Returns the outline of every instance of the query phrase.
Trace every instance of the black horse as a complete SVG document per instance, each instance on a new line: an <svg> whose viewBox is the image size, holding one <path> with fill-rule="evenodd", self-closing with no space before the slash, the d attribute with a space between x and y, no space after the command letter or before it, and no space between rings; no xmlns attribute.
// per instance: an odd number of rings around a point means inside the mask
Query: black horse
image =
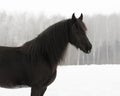
<svg viewBox="0 0 120 96"><path fill-rule="evenodd" d="M56 76L56 74L57 66L59 62L63 57L67 48L68 43L70 43L75 46L81 50L86 53L90 53L92 46L88 39L86 35L86 30L87 30L84 23L83 22L83 15L81 14L82 15L78 18L76 18L74 14L73 14L71 19L64 20L57 23L49 27L38 36L34 39L25 43L23 46L17 47L7 47L1 46L0 49L0 86L2 87L11 88L18 87L22 87L26 86L31 87L31 96L43 96L44 93L48 85L52 83L54 80Z"/></svg>

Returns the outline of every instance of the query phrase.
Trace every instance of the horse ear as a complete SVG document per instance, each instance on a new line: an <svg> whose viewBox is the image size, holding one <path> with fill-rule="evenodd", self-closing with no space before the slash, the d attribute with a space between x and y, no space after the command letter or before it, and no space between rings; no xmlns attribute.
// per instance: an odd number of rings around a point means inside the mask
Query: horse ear
<svg viewBox="0 0 120 96"><path fill-rule="evenodd" d="M72 16L72 20L75 21L76 20L75 13L73 13Z"/></svg>
<svg viewBox="0 0 120 96"><path fill-rule="evenodd" d="M83 20L83 14L81 12L81 16L78 18L81 20Z"/></svg>

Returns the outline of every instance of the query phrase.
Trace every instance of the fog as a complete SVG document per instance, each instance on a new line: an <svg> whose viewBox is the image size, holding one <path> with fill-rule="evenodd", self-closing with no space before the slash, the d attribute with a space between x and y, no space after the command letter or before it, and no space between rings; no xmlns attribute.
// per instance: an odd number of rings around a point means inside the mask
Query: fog
<svg viewBox="0 0 120 96"><path fill-rule="evenodd" d="M93 48L91 54L87 55L82 52L83 51L78 50L73 46L69 44L67 52L63 62L60 62L60 65L72 65L70 66L59 66L58 68L57 77L54 83L49 86L47 92L46 90L45 96L62 96L60 95L67 96L81 96L79 95L86 96L120 96L120 78L119 74L120 66L118 65L107 65L110 64L120 64L120 37L119 39L120 33L120 14L114 14L110 15L96 15L92 16L84 15L84 21L86 25L88 30L86 34L90 40L93 46ZM47 15L41 14L37 16L27 13L22 13L8 14L5 12L1 12L0 15L0 46L20 46L24 44L26 42L33 39L45 29L51 25L61 20L66 19L66 17L59 15L57 15L50 17L45 16ZM5 96L30 96L30 88L14 89L8 89L0 88L0 95ZM85 65L83 66L78 66L80 65ZM90 65L90 64L94 64L95 65ZM77 66L72 66L75 65ZM91 66L86 66L89 65Z"/></svg>

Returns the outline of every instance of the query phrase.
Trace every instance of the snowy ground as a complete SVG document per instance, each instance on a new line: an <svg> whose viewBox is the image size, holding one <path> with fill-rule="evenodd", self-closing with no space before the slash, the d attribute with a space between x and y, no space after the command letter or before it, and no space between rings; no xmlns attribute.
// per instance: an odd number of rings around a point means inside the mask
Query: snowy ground
<svg viewBox="0 0 120 96"><path fill-rule="evenodd" d="M120 96L120 65L92 65L88 66L86 65L84 66L66 66L58 67L58 70L57 77L54 83L51 84L48 88L44 96ZM9 89L0 88L0 96L30 96L30 88L12 89L13 90Z"/></svg>

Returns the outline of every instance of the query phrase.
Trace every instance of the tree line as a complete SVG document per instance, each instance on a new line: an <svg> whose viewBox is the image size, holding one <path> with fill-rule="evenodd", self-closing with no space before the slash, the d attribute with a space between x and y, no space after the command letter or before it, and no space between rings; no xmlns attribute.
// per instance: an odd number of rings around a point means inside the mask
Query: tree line
<svg viewBox="0 0 120 96"><path fill-rule="evenodd" d="M93 64L120 64L120 50L119 52L120 46L120 14L112 14L107 16L105 15L99 15L89 16L85 16L84 21L86 25L88 30L86 34L88 35L88 37L92 43L93 47L91 54L85 54L71 45L69 44L68 50L66 53L66 58L63 60L65 61L60 63L66 65L74 65ZM66 18L63 16L59 16L61 15L56 16L48 17L43 14L39 15L40 16L35 16L32 14L25 13L17 14L8 14L5 12L1 12L0 15L0 45L3 46L19 46L23 44L24 44L24 42L28 41L34 38L39 34L46 28L52 24Z"/></svg>

